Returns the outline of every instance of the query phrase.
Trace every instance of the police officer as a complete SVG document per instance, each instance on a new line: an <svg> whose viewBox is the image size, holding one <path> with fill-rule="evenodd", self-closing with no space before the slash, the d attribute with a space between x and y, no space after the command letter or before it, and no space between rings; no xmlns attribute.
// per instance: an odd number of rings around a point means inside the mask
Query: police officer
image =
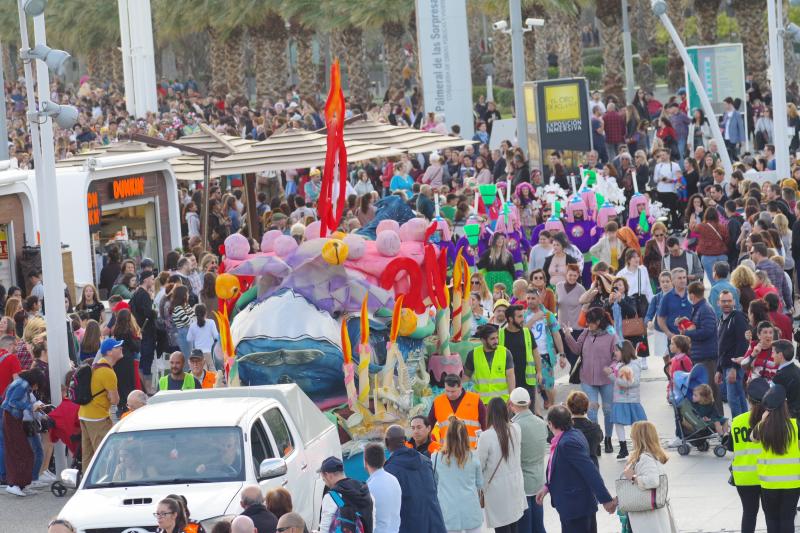
<svg viewBox="0 0 800 533"><path fill-rule="evenodd" d="M753 428L750 439L761 442L762 451L758 457L757 472L761 488L761 501L768 533L776 533L793 532L797 505L800 494L800 446L798 440L798 428L796 420L790 417L786 400L786 392L783 386L774 384L763 398L762 402L765 412L762 419Z"/></svg>
<svg viewBox="0 0 800 533"><path fill-rule="evenodd" d="M478 393L483 403L488 404L493 397L501 397L504 401L508 401L510 392L515 388L515 380L513 359L504 346L499 346L498 327L491 324L484 324L477 329L476 334L481 340L481 345L468 353L464 365L465 374L471 378L475 384L474 390Z"/></svg>
<svg viewBox="0 0 800 533"><path fill-rule="evenodd" d="M762 401L770 386L766 379L760 377L752 379L747 388L749 411L736 416L731 422L731 432L727 441L728 449L733 452L733 460L730 468L733 482L736 488L742 504L741 532L746 533L753 533L755 529L761 494L761 486L758 478L757 467L758 458L762 451L761 443L753 441L751 437L752 428L761 420L764 412Z"/></svg>

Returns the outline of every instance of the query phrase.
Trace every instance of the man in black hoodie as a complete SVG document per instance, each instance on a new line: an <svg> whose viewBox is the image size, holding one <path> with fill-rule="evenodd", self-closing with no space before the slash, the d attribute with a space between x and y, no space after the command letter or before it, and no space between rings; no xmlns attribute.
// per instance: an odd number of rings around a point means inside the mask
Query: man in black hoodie
<svg viewBox="0 0 800 533"><path fill-rule="evenodd" d="M321 506L321 517L319 527L319 532L328 532L338 515L339 519L353 520L356 515L360 518L364 528L364 533L373 533L374 509L372 497L366 484L346 477L341 459L332 456L325 459L318 471L327 487ZM344 520L343 525L348 524Z"/></svg>
<svg viewBox="0 0 800 533"><path fill-rule="evenodd" d="M245 510L241 514L252 519L254 525L258 533L275 533L277 526L277 518L264 504L264 498L258 485L252 485L244 488L241 494L240 506Z"/></svg>
<svg viewBox="0 0 800 533"><path fill-rule="evenodd" d="M386 429L385 444L391 454L383 469L394 476L398 481L402 490L402 496L400 516L401 520L399 533L442 533L446 531L437 495L437 488L430 459L416 451L405 446L406 439L404 430L401 426L393 425Z"/></svg>

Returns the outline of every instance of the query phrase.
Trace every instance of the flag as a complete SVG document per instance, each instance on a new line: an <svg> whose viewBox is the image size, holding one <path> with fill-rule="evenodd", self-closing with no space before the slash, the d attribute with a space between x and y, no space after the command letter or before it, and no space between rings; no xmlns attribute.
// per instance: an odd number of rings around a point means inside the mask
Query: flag
<svg viewBox="0 0 800 533"><path fill-rule="evenodd" d="M643 233L647 233L650 231L650 227L649 223L647 219L646 213L647 212L643 211L640 214L638 224Z"/></svg>
<svg viewBox="0 0 800 533"><path fill-rule="evenodd" d="M325 237L328 231L332 233L337 229L344 210L346 191L347 167L347 154L343 135L345 104L341 83L339 63L337 58L333 63L331 70L331 85L325 107L325 114L327 133L327 149L320 195L318 201L317 208L321 224L320 236ZM333 189L337 184L339 188L337 206L333 207Z"/></svg>

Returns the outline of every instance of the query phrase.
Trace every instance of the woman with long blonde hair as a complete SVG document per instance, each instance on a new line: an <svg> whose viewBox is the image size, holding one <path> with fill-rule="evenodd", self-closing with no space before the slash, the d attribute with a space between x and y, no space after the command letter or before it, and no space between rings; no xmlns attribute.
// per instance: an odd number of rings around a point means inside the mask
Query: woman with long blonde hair
<svg viewBox="0 0 800 533"><path fill-rule="evenodd" d="M470 449L469 438L465 423L452 414L448 420L445 443L442 449L434 453L431 458L437 483L437 495L447 531L475 531L480 530L483 520L478 492L484 485L480 462Z"/></svg>
<svg viewBox="0 0 800 533"><path fill-rule="evenodd" d="M639 489L643 491L649 491L658 487L661 481L661 476L666 476L666 471L663 466L669 459L661 445L655 425L648 421L639 421L634 423L631 429L632 450L623 473L624 478L629 480ZM672 533L678 531L668 501L664 507L647 511L635 512L628 512L631 529L635 531L644 531L656 533Z"/></svg>
<svg viewBox="0 0 800 533"><path fill-rule="evenodd" d="M4 316L13 318L17 312L21 309L21 299L16 297L12 297L7 299L5 306Z"/></svg>
<svg viewBox="0 0 800 533"><path fill-rule="evenodd" d="M749 309L750 302L757 298L755 292L756 278L755 274L751 268L745 265L738 265L731 274L730 282L739 292L739 298L742 309Z"/></svg>

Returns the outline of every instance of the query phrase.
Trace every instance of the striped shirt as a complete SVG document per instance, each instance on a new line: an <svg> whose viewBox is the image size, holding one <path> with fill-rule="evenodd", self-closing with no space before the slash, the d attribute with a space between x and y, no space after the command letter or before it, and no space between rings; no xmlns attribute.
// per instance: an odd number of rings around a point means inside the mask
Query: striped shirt
<svg viewBox="0 0 800 533"><path fill-rule="evenodd" d="M188 328L191 324L194 318L194 313L191 307L187 305L178 305L173 308L172 315L173 326L178 329L183 328Z"/></svg>

